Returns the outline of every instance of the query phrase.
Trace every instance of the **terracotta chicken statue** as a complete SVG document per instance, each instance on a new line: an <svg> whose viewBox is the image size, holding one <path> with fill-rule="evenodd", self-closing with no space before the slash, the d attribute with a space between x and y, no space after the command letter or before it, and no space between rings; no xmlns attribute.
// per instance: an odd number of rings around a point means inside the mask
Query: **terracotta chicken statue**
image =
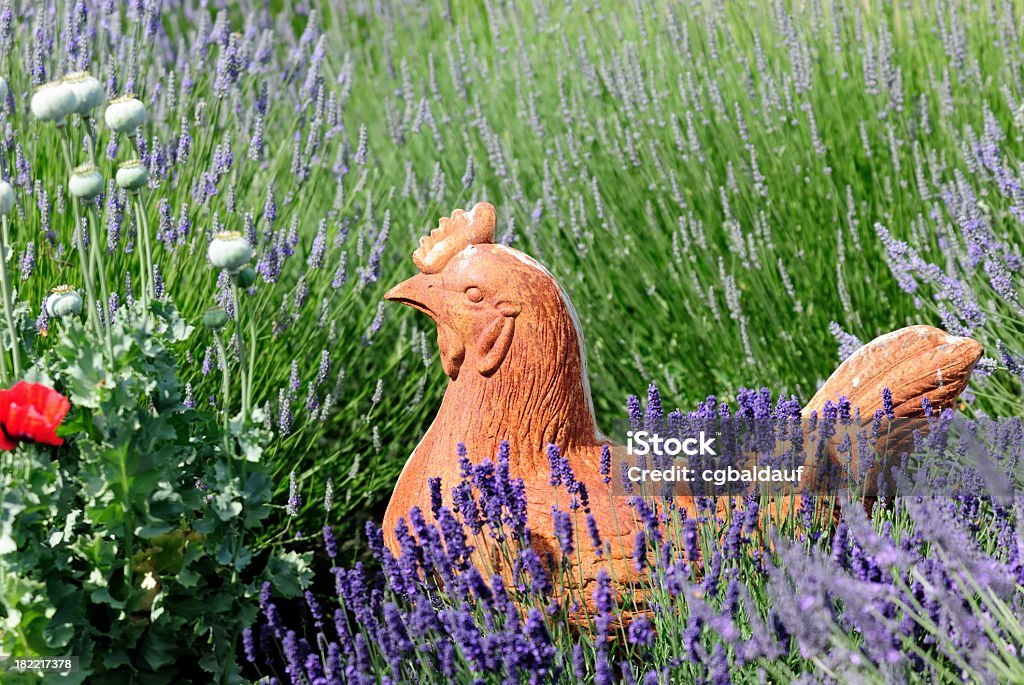
<svg viewBox="0 0 1024 685"><path fill-rule="evenodd" d="M559 283L541 264L518 250L493 242L496 220L495 207L482 201L467 212L456 210L422 240L412 259L419 273L391 289L384 297L415 308L435 321L442 366L450 380L437 416L404 467L387 508L384 521L385 541L397 555L399 548L392 532L398 520L416 506L429 518L431 509L427 478L441 476L445 498L461 478L456 445L464 442L472 459L494 458L502 441L509 442L511 476L524 479L533 546L542 557L559 554L552 514L553 496L546 445L556 444L590 494L607 492L599 472L602 446L611 445L614 464L626 459L624 447L612 445L596 426L589 385L583 335L575 309ZM927 396L935 408L949 407L967 383L971 368L982 352L978 343L925 326L916 326L876 339L848 359L830 378L804 411L821 410L826 400L845 396L870 417L886 387L891 389L897 416L912 416L921 412L921 398ZM631 542L611 546L611 558L588 558L586 550L576 549L583 584L592 582L599 564L612 563L621 579L631 574L627 556L632 547L634 513L625 497L592 497L591 506L600 530L606 535L616 531Z"/></svg>

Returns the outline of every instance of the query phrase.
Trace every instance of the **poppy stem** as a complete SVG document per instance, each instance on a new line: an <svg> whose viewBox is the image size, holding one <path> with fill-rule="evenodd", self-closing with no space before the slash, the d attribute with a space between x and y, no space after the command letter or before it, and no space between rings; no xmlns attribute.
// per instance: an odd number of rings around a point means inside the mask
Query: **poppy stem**
<svg viewBox="0 0 1024 685"><path fill-rule="evenodd" d="M14 374L16 379L21 379L20 349L20 342L13 312L10 281L7 265L8 254L11 249L9 235L9 221L7 216L2 216L2 259L0 259L0 287L2 287L3 306L6 322L11 339Z"/></svg>
<svg viewBox="0 0 1024 685"><path fill-rule="evenodd" d="M93 117L90 115L88 116L81 116L81 120L87 131L87 137L89 142L88 151L90 160L94 165L97 164L97 157L99 140Z"/></svg>
<svg viewBox="0 0 1024 685"><path fill-rule="evenodd" d="M236 323L235 327L239 349L241 388L241 422L244 427L248 415L249 401L249 377L244 339L244 332L242 326L243 321L239 295L239 287L236 281L232 277L231 289L232 301Z"/></svg>
<svg viewBox="0 0 1024 685"><path fill-rule="evenodd" d="M110 329L112 316L106 278L106 272L101 252L103 248L100 242L96 207L92 206L87 211L88 221L90 229L90 260L99 280L101 290L103 319L105 323L103 327L104 339L109 359L113 360L113 349Z"/></svg>
<svg viewBox="0 0 1024 685"><path fill-rule="evenodd" d="M7 365L6 352L0 349L0 380L5 386L8 385L10 380Z"/></svg>
<svg viewBox="0 0 1024 685"><path fill-rule="evenodd" d="M222 373L222 408L224 424L223 433L224 450L227 458L228 456L228 467L231 468L231 460L232 454L230 438L230 374L225 346L221 332L219 330L214 332L214 336Z"/></svg>
<svg viewBox="0 0 1024 685"><path fill-rule="evenodd" d="M135 213L137 230L138 234L136 238L138 244L134 247L138 251L139 259L141 300L143 304L143 309L148 311L149 307L151 289L148 281L152 276L152 271L149 265L145 247L141 242L140 238L144 233L148 233L148 226L144 228L145 222L144 213L141 207L141 195L137 193L132 193L129 200L132 204Z"/></svg>
<svg viewBox="0 0 1024 685"><path fill-rule="evenodd" d="M143 201L142 191L134 192L134 200L141 252L144 258L146 272L143 283L147 290L144 300L148 309L148 302L156 297L154 263L151 238L148 219Z"/></svg>
<svg viewBox="0 0 1024 685"><path fill-rule="evenodd" d="M88 302L88 318L92 325L98 341L103 339L102 327L98 318L100 313L97 307L91 272L85 251L85 233L82 229L80 203L77 197L72 197L73 216L75 221L73 233L73 241L77 250ZM74 168L70 148L70 141L66 125L59 127L62 133L61 140L62 150L70 173Z"/></svg>

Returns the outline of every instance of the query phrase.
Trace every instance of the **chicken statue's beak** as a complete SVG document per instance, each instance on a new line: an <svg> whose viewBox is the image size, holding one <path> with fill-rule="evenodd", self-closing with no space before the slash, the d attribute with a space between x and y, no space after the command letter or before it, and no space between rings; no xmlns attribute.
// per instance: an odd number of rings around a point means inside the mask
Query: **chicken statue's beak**
<svg viewBox="0 0 1024 685"><path fill-rule="evenodd" d="M396 285L384 295L384 299L407 305L422 312L437 321L438 303L438 288L437 277L432 274L419 273L414 276Z"/></svg>

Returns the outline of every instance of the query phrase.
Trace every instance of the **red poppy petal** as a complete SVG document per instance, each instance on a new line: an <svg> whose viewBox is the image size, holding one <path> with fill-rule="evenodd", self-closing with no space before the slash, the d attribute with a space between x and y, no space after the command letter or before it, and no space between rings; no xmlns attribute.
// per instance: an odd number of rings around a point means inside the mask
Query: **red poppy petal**
<svg viewBox="0 0 1024 685"><path fill-rule="evenodd" d="M68 399L59 393L51 389L46 389L50 391L45 396L45 401L41 404L35 404L36 408L42 413L45 418L50 431L53 431L62 421L70 409L70 403Z"/></svg>
<svg viewBox="0 0 1024 685"><path fill-rule="evenodd" d="M6 422L8 414L8 410L13 400L10 389L0 389L0 423Z"/></svg>
<svg viewBox="0 0 1024 685"><path fill-rule="evenodd" d="M70 409L70 403L67 398L47 386L21 381L0 397L0 421L9 437L17 439L27 439L50 445L61 445L65 441L55 434L55 430Z"/></svg>
<svg viewBox="0 0 1024 685"><path fill-rule="evenodd" d="M12 437L18 439L34 439L36 434L45 431L45 424L41 415L32 406L25 404L13 404L9 407L7 420L4 424L5 431Z"/></svg>
<svg viewBox="0 0 1024 685"><path fill-rule="evenodd" d="M6 433L0 425L0 450L8 451L12 451L16 448L17 442L9 438Z"/></svg>

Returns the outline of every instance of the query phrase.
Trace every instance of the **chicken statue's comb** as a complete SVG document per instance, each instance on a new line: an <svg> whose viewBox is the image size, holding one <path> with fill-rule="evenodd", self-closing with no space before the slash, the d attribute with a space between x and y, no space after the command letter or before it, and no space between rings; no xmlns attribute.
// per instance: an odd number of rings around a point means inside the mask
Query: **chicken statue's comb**
<svg viewBox="0 0 1024 685"><path fill-rule="evenodd" d="M419 247L413 254L412 259L420 272L427 274L440 272L452 257L470 245L493 242L496 220L496 211L494 206L487 202L479 202L468 212L456 208L449 217L441 217L438 228L431 231L430 236L423 236L420 240Z"/></svg>

